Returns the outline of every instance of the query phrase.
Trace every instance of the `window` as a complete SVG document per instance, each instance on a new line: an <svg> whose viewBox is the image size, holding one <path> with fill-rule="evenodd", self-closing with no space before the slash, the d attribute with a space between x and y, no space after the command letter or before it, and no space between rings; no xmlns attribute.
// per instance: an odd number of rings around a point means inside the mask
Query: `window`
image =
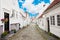
<svg viewBox="0 0 60 40"><path fill-rule="evenodd" d="M53 25L55 25L55 17L53 15Z"/></svg>
<svg viewBox="0 0 60 40"><path fill-rule="evenodd" d="M50 17L51 21L51 25L55 25L55 17L53 16Z"/></svg>
<svg viewBox="0 0 60 40"><path fill-rule="evenodd" d="M11 18L15 16L14 11L13 9L12 11Z"/></svg>
<svg viewBox="0 0 60 40"><path fill-rule="evenodd" d="M18 18L18 11L17 11L13 9L12 11L11 18L14 17L14 18Z"/></svg>
<svg viewBox="0 0 60 40"><path fill-rule="evenodd" d="M57 25L60 26L60 15L57 15Z"/></svg>
<svg viewBox="0 0 60 40"><path fill-rule="evenodd" d="M52 24L52 17L50 17L51 21L51 26Z"/></svg>

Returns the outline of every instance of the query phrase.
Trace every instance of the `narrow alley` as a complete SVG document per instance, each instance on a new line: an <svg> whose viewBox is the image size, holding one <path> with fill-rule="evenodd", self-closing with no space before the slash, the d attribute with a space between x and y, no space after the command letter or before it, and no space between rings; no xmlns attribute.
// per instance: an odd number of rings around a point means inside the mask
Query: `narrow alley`
<svg viewBox="0 0 60 40"><path fill-rule="evenodd" d="M49 37L48 33L47 35L42 32L42 34L37 30L36 25L37 24L30 24L29 26L21 30L18 31L20 32L18 32L13 36L10 38L8 39L11 40L59 40L53 37ZM43 36L44 35L46 36ZM47 38L46 39L46 37L47 37Z"/></svg>
<svg viewBox="0 0 60 40"><path fill-rule="evenodd" d="M60 40L60 0L0 0L0 40Z"/></svg>

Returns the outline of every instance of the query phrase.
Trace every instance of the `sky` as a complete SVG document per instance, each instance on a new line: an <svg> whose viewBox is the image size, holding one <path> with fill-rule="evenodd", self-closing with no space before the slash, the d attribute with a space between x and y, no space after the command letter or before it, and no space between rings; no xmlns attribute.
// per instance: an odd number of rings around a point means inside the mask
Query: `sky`
<svg viewBox="0 0 60 40"><path fill-rule="evenodd" d="M28 13L30 17L36 17L37 16L45 10L50 4L53 0L18 0L18 2L19 8L23 9L23 11Z"/></svg>

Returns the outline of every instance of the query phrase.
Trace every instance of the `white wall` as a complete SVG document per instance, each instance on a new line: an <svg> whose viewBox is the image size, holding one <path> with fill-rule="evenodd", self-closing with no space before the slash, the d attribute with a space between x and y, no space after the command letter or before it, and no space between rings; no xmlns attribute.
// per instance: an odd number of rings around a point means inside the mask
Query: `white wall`
<svg viewBox="0 0 60 40"><path fill-rule="evenodd" d="M57 25L57 15L60 15L60 4L58 5L57 5L49 10L48 11L47 15L46 13L45 16L46 18L49 17L50 23L50 32L54 34L59 37L60 37L60 26ZM55 25L51 25L50 15L51 16L55 16ZM57 7L56 8L56 6L57 6Z"/></svg>
<svg viewBox="0 0 60 40"><path fill-rule="evenodd" d="M47 22L45 16L44 18L40 18L38 22L38 26L45 31L47 31Z"/></svg>
<svg viewBox="0 0 60 40"><path fill-rule="evenodd" d="M23 13L25 12L21 11L18 5L18 1L17 3L18 0L0 0L1 3L0 8L0 18L3 19L4 19L4 12L5 12L9 13L10 23L11 24L16 23L20 23L21 26L19 27L23 28L24 24L23 26L24 22L24 20L20 14L22 12ZM12 12L14 9L15 11L15 16L11 18ZM0 25L3 25L3 33L4 31L4 22L3 24L0 20ZM16 14L17 14L17 15L16 16Z"/></svg>
<svg viewBox="0 0 60 40"><path fill-rule="evenodd" d="M54 17L55 15L55 27L54 25L50 25L50 29L51 33L52 33L60 37L60 26L57 25L57 15L60 15L60 7L59 7L53 11L51 11L51 13L55 13ZM56 13L56 11L57 11L57 12ZM52 14L52 16L53 16L53 15Z"/></svg>
<svg viewBox="0 0 60 40"><path fill-rule="evenodd" d="M3 25L2 27L3 23L1 21L2 17L1 14L2 16L1 9L1 0L0 1L0 36L3 32Z"/></svg>
<svg viewBox="0 0 60 40"><path fill-rule="evenodd" d="M60 37L60 26L57 25L57 15L60 15L60 3L59 3L53 7L45 12L43 13L47 13L43 16L45 17L40 18L40 20L38 22L39 27L45 31L48 31L48 26L47 21L47 17L49 17L49 19L50 31L51 33L56 35L56 36ZM50 16L54 16L55 18L55 25L51 25L51 21ZM42 24L43 24L43 25L42 26Z"/></svg>

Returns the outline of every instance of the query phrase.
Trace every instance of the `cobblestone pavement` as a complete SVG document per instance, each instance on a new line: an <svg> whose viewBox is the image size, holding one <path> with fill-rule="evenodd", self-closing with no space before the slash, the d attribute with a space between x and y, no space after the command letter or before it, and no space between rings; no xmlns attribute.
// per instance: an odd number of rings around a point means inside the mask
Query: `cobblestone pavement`
<svg viewBox="0 0 60 40"><path fill-rule="evenodd" d="M34 24L32 25L31 25L19 32L14 36L9 39L10 40L45 40L41 35L36 29Z"/></svg>
<svg viewBox="0 0 60 40"><path fill-rule="evenodd" d="M48 35L49 34L43 33L45 32L40 30L40 33L38 30L36 26L36 24L30 24L29 26L23 29L18 31L14 36L9 39L10 40L57 40L57 39L53 37Z"/></svg>

